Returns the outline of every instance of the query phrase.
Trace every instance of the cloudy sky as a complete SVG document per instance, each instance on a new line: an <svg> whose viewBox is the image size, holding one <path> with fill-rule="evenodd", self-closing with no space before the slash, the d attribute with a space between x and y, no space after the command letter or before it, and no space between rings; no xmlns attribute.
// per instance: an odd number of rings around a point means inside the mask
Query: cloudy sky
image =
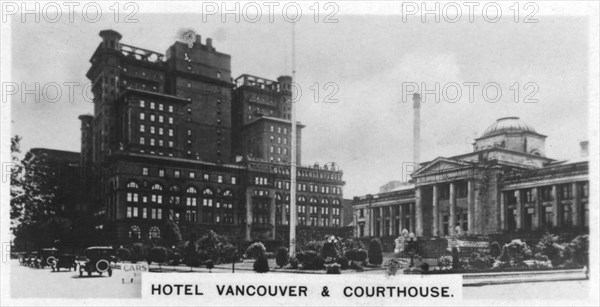
<svg viewBox="0 0 600 307"><path fill-rule="evenodd" d="M403 84L424 82L428 89L453 83L477 82L472 103L468 100L468 87L462 86L462 99L452 104L441 97L437 104L434 95L426 95L422 110L422 160L465 153L472 150L472 141L499 117L518 116L547 137L546 150L549 157L563 159L579 156L579 142L588 138L589 74L588 20L584 17L564 17L544 15L543 7L537 17L538 23L515 23L510 15L497 23L488 23L478 19L473 23L421 22L416 18L404 23L399 15L348 15L341 7L337 23L316 23L310 18L303 18L297 25L297 80L304 93L297 107L297 119L308 126L303 131L302 164L336 162L342 167L347 184L344 193L346 198L378 191L380 185L402 178L402 162L412 162L412 112L410 103L404 103ZM291 73L291 25L278 19L273 24L264 20L255 24L244 22L222 22L216 18L203 22L199 14L147 14L140 10L133 24L116 23L107 17L98 22L20 23L12 23L12 81L20 83L77 82L87 84L85 74L90 66L89 59L100 41L99 31L110 28L122 33L124 43L164 53L177 37L179 30L191 27L204 38L211 37L217 50L231 55L233 76L247 73L272 79ZM57 103L35 102L32 95L12 103L12 134L23 135L22 148L43 147L76 151L80 150L79 114L94 112L92 103L84 102L79 86L75 91L75 103L69 103L66 95ZM485 101L496 96L492 88L484 98L481 88L492 81L502 88L501 98L495 103ZM339 89L333 96L339 103L322 103L332 88L324 89L324 84L334 82ZM320 84L320 102L314 103L310 85ZM538 103L522 103L528 94ZM515 104L515 83L518 83L519 95ZM449 96L456 95L450 88Z"/></svg>

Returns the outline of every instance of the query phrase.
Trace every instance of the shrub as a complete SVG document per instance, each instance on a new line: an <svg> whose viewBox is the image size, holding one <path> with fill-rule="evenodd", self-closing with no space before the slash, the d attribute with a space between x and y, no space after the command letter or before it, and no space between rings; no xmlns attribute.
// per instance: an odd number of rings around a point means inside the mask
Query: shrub
<svg viewBox="0 0 600 307"><path fill-rule="evenodd" d="M535 247L537 251L543 255L547 256L547 258L551 261L554 266L557 266L563 263L564 259L565 245L559 243L559 237L549 234L543 236Z"/></svg>
<svg viewBox="0 0 600 307"><path fill-rule="evenodd" d="M377 238L375 238L370 241L368 253L368 260L370 264L379 265L383 264L382 248L381 241Z"/></svg>
<svg viewBox="0 0 600 307"><path fill-rule="evenodd" d="M231 244L227 243L220 246L220 255L223 261L228 262L232 262L236 260L237 248Z"/></svg>
<svg viewBox="0 0 600 307"><path fill-rule="evenodd" d="M347 270L349 267L349 260L345 257L339 257L337 261L340 265L341 270Z"/></svg>
<svg viewBox="0 0 600 307"><path fill-rule="evenodd" d="M498 258L501 254L502 251L498 242L495 241L491 243L489 247L490 249L490 255L494 258Z"/></svg>
<svg viewBox="0 0 600 307"><path fill-rule="evenodd" d="M346 252L345 257L349 259L350 261L362 263L363 262L367 260L368 254L366 250L362 249L351 249Z"/></svg>
<svg viewBox="0 0 600 307"><path fill-rule="evenodd" d="M429 264L427 262L423 262L420 266L421 270L426 272L429 271Z"/></svg>
<svg viewBox="0 0 600 307"><path fill-rule="evenodd" d="M298 253L297 257L298 261L302 264L302 269L311 270L319 270L324 268L324 266L325 262L323 258L318 255L316 251L308 250L310 251L306 251L299 253Z"/></svg>
<svg viewBox="0 0 600 307"><path fill-rule="evenodd" d="M336 263L335 263L324 266L326 267L326 274L341 274L340 265Z"/></svg>
<svg viewBox="0 0 600 307"><path fill-rule="evenodd" d="M267 260L266 256L263 255L261 255L263 256L259 256L253 265L253 270L258 273L264 273L269 272L268 258Z"/></svg>
<svg viewBox="0 0 600 307"><path fill-rule="evenodd" d="M173 265L179 265L181 262L183 258L182 254L179 252L174 252L169 256L170 260L169 262Z"/></svg>
<svg viewBox="0 0 600 307"><path fill-rule="evenodd" d="M271 259L275 258L275 254L272 252L266 252L265 255L267 258L267 259Z"/></svg>
<svg viewBox="0 0 600 307"><path fill-rule="evenodd" d="M526 243L520 240L516 239L509 243L504 245L501 257L500 257L502 261L506 261L506 259L511 260L515 264L521 264L525 260L531 259L533 255L531 250Z"/></svg>
<svg viewBox="0 0 600 307"><path fill-rule="evenodd" d="M266 256L266 250L262 242L255 242L250 245L247 249L245 255L246 258L255 259L257 259L262 256Z"/></svg>
<svg viewBox="0 0 600 307"><path fill-rule="evenodd" d="M572 240L566 247L566 254L575 265L582 265L589 266L589 260L588 256L589 252L589 239L588 235L579 235Z"/></svg>
<svg viewBox="0 0 600 307"><path fill-rule="evenodd" d="M155 247L150 249L146 258L149 265L153 262L161 264L167 262L167 249L164 247Z"/></svg>
<svg viewBox="0 0 600 307"><path fill-rule="evenodd" d="M210 259L205 262L206 267L209 271L210 273L214 267L214 263L212 259L211 261Z"/></svg>
<svg viewBox="0 0 600 307"><path fill-rule="evenodd" d="M276 256L276 264L281 268L288 264L288 250L287 248L282 246L278 248Z"/></svg>
<svg viewBox="0 0 600 307"><path fill-rule="evenodd" d="M339 255L338 254L335 243L331 242L326 242L325 244L324 242L321 252L321 254L323 258L328 258L337 259Z"/></svg>
<svg viewBox="0 0 600 307"><path fill-rule="evenodd" d="M185 247L184 252L184 258L186 265L191 267L195 267L199 266L200 263L197 250L197 246L194 240L190 240L192 241L188 241Z"/></svg>
<svg viewBox="0 0 600 307"><path fill-rule="evenodd" d="M452 255L452 268L457 269L459 268L459 262L460 262L458 250L456 247L452 247L451 253Z"/></svg>
<svg viewBox="0 0 600 307"><path fill-rule="evenodd" d="M483 256L477 253L472 253L469 259L468 265L473 268L482 270L491 268L494 263L494 258L485 256Z"/></svg>
<svg viewBox="0 0 600 307"><path fill-rule="evenodd" d="M386 267L386 273L389 277L390 276L396 275L396 274L400 268L400 262L394 259L390 259L387 264Z"/></svg>
<svg viewBox="0 0 600 307"><path fill-rule="evenodd" d="M131 257L131 252L129 249L125 248L119 248L116 254L119 259L124 260L129 260Z"/></svg>
<svg viewBox="0 0 600 307"><path fill-rule="evenodd" d="M309 251L314 251L318 253L321 252L321 251L323 247L323 242L321 241L310 241L305 245L304 250Z"/></svg>
<svg viewBox="0 0 600 307"><path fill-rule="evenodd" d="M438 267L441 268L448 268L452 267L453 262L453 258L450 256L443 256L439 258L438 259Z"/></svg>
<svg viewBox="0 0 600 307"><path fill-rule="evenodd" d="M293 257L291 257L290 256L289 261L290 268L294 269L298 269L299 262L297 258Z"/></svg>

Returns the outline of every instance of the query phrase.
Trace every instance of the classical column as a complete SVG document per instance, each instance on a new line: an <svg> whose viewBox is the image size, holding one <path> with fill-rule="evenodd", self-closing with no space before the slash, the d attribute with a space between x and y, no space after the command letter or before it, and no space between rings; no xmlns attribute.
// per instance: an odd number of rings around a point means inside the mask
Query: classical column
<svg viewBox="0 0 600 307"><path fill-rule="evenodd" d="M438 193L438 188L436 184L434 184L433 187L433 194L432 207L433 215L432 234L433 236L437 236L438 234L439 218L439 214Z"/></svg>
<svg viewBox="0 0 600 307"><path fill-rule="evenodd" d="M533 229L542 229L543 227L543 212L542 203L540 195L540 191L539 187L535 187L537 188L532 188L532 191L534 199L535 215L534 222L535 228Z"/></svg>
<svg viewBox="0 0 600 307"><path fill-rule="evenodd" d="M281 221L282 225L286 225L287 219L287 215L286 206L289 206L285 203L282 203L281 206Z"/></svg>
<svg viewBox="0 0 600 307"><path fill-rule="evenodd" d="M577 182L573 182L575 183L572 183L572 193L573 197L572 206L572 225L576 227L580 226L580 222L581 202L579 196L578 186Z"/></svg>
<svg viewBox="0 0 600 307"><path fill-rule="evenodd" d="M369 204L369 209L368 207L369 215L369 235L370 237L374 236L374 228L375 230L374 223L374 209L372 208L372 204Z"/></svg>
<svg viewBox="0 0 600 307"><path fill-rule="evenodd" d="M455 233L454 232L456 225L456 207L455 188L455 184L454 182L450 182L449 193L449 205L450 209L449 226L449 232L451 235Z"/></svg>
<svg viewBox="0 0 600 307"><path fill-rule="evenodd" d="M409 223L408 228L409 232L414 232L416 225L415 227L416 222L415 221L415 207L416 207L415 203L410 203L409 206Z"/></svg>
<svg viewBox="0 0 600 307"><path fill-rule="evenodd" d="M559 227L560 220L559 215L559 211L557 187L556 185L553 185L551 190L552 196L552 202L553 218L552 222L554 227Z"/></svg>
<svg viewBox="0 0 600 307"><path fill-rule="evenodd" d="M379 208L379 226L377 232L378 230L378 236L380 237L384 236L385 223L384 210L383 206L382 206L380 207Z"/></svg>
<svg viewBox="0 0 600 307"><path fill-rule="evenodd" d="M522 230L523 209L523 205L522 201L521 192L520 190L515 190L517 191L514 191L516 199L516 225L516 229L520 230L521 228Z"/></svg>
<svg viewBox="0 0 600 307"><path fill-rule="evenodd" d="M246 192L246 240L249 241L251 240L251 231L253 215L252 210L252 189L248 188Z"/></svg>
<svg viewBox="0 0 600 307"><path fill-rule="evenodd" d="M317 226L324 226L321 219L322 217L322 211L321 211L323 207L315 206L317 209Z"/></svg>
<svg viewBox="0 0 600 307"><path fill-rule="evenodd" d="M399 224L398 226L399 232L397 233L401 234L403 229L407 228L406 227L406 225L404 225L405 214L404 205L400 204L398 209L399 211Z"/></svg>
<svg viewBox="0 0 600 307"><path fill-rule="evenodd" d="M414 224L415 224L416 231L415 235L419 237L424 235L423 234L423 210L422 205L421 194L422 192L420 187L415 188L415 199L416 215L413 215L413 212L411 212L411 218L415 218L416 219Z"/></svg>
<svg viewBox="0 0 600 307"><path fill-rule="evenodd" d="M507 192L500 192L500 224L499 226L500 230L505 230L506 228L506 200L505 193Z"/></svg>
<svg viewBox="0 0 600 307"><path fill-rule="evenodd" d="M467 217L468 229L469 233L474 233L474 221L475 217L474 212L474 207L473 209L474 204L473 181L468 179L467 184L467 211L468 215Z"/></svg>
<svg viewBox="0 0 600 307"><path fill-rule="evenodd" d="M395 218L393 210L393 205L389 205L388 207L389 219L388 235L393 236L394 234L393 230L394 228L394 224Z"/></svg>

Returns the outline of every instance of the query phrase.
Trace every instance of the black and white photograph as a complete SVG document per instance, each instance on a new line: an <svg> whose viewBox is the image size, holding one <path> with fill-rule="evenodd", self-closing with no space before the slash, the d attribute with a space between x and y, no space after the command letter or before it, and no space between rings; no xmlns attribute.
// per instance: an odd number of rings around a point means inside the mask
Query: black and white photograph
<svg viewBox="0 0 600 307"><path fill-rule="evenodd" d="M247 306L294 305L317 306L479 305L596 306L600 304L598 255L599 77L600 3L593 1L255 1L1 1L1 49L1 229L2 255L0 287L3 306L129 305L142 306Z"/></svg>

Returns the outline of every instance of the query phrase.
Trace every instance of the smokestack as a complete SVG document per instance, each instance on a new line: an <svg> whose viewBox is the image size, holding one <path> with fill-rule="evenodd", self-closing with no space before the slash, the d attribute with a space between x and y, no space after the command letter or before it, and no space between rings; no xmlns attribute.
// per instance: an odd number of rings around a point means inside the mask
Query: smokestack
<svg viewBox="0 0 600 307"><path fill-rule="evenodd" d="M421 97L419 93L415 93L413 96L413 163L420 163L420 113Z"/></svg>

